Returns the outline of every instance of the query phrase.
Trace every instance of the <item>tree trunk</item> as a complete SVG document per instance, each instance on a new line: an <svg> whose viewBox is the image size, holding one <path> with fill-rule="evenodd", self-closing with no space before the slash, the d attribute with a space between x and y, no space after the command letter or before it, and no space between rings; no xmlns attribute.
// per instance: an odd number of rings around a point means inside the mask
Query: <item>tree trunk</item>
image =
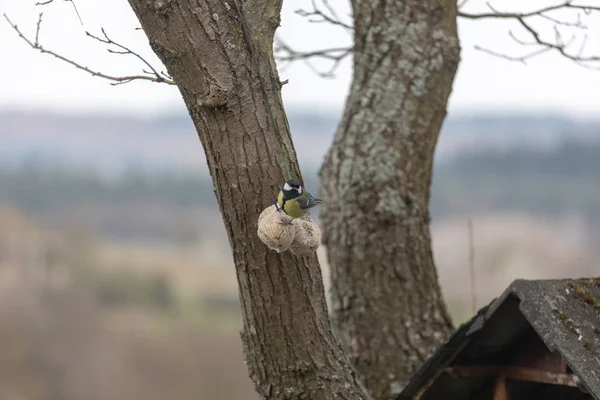
<svg viewBox="0 0 600 400"><path fill-rule="evenodd" d="M277 254L267 249L257 236L257 219L262 210L273 203L284 179L283 154L287 155L296 176L300 177L294 150L280 95L281 86L276 70L272 52L273 35L279 23L281 0L153 0L129 0L154 50L176 82L195 125L204 149L219 205L233 252L239 286L243 317L243 339L247 364L258 392L263 399L367 399L368 395L357 381L348 361L332 331L327 313L321 274L316 256L295 257L288 252Z"/></svg>
<svg viewBox="0 0 600 400"><path fill-rule="evenodd" d="M332 281L332 313L334 324L351 360L374 399L388 399L401 390L410 375L447 336L451 329L451 322L442 298L432 254L429 226L430 218L428 208L434 150L444 117L459 59L456 19L457 9L456 0L400 1L372 0L353 0L355 27L354 76L344 115L321 172L323 197L328 201L322 209L322 219Z"/></svg>

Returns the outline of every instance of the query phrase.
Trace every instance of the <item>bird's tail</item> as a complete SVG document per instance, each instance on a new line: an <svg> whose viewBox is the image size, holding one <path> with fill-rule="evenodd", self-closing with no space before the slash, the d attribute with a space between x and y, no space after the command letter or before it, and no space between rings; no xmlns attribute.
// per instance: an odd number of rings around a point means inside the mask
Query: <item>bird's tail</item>
<svg viewBox="0 0 600 400"><path fill-rule="evenodd" d="M325 203L325 201L321 199L317 198L315 198L311 195L309 200L308 207L306 208L311 208L323 203Z"/></svg>

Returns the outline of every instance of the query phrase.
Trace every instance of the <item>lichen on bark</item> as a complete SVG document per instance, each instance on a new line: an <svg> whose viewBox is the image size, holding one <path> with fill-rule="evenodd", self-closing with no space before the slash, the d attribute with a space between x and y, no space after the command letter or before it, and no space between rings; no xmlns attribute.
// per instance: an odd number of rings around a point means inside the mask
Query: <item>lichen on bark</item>
<svg viewBox="0 0 600 400"><path fill-rule="evenodd" d="M400 391L411 374L447 336L451 329L451 323L441 294L431 248L428 207L433 157L439 132L446 113L446 106L459 60L459 45L456 28L456 2L452 0L406 1L354 0L355 39L354 76L344 114L321 172L323 197L328 201L322 209L323 233L331 271L332 315L336 329L352 361L372 396L378 399L390 399Z"/></svg>

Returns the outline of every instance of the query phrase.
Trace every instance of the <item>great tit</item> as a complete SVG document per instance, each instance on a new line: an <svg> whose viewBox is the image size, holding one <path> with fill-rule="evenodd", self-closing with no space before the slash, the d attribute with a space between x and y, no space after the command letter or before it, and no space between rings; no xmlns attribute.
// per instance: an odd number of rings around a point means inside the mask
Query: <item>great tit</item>
<svg viewBox="0 0 600 400"><path fill-rule="evenodd" d="M319 204L324 203L322 199L315 198L303 188L297 180L292 179L285 182L278 196L278 199L276 204L278 211L282 210L293 219L296 218L300 218L306 215L310 208L314 207Z"/></svg>

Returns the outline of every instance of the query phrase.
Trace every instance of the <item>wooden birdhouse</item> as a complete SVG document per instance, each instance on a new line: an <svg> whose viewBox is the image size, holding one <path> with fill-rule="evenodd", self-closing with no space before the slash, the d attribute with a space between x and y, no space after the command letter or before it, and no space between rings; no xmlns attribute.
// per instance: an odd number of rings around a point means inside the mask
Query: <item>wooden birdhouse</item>
<svg viewBox="0 0 600 400"><path fill-rule="evenodd" d="M577 280L543 280L533 281L517 280L497 299L479 311L476 316L458 328L449 341L439 348L414 375L396 400L528 400L591 399L600 400L600 279L581 279Z"/></svg>

